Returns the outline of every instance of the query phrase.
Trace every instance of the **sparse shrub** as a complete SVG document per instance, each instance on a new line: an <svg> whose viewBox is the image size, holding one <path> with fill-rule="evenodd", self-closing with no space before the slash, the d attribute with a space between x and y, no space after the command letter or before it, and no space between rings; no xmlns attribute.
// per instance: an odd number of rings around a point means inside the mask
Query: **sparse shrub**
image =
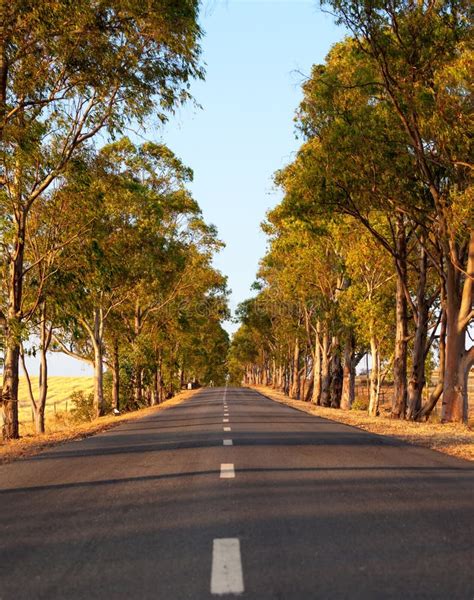
<svg viewBox="0 0 474 600"><path fill-rule="evenodd" d="M362 398L356 398L352 404L352 410L368 410L368 402L366 399Z"/></svg>
<svg viewBox="0 0 474 600"><path fill-rule="evenodd" d="M82 391L75 391L71 394L70 398L74 406L71 412L73 419L77 422L92 421L96 415L94 407L94 395L92 392L88 394L81 390Z"/></svg>

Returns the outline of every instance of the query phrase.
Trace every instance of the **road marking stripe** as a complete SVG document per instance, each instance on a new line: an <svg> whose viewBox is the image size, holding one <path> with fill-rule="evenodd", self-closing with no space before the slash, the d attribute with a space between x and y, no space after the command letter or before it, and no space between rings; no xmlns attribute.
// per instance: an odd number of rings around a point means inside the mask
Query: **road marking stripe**
<svg viewBox="0 0 474 600"><path fill-rule="evenodd" d="M221 465L220 478L235 478L235 473L234 464L232 463L223 463Z"/></svg>
<svg viewBox="0 0 474 600"><path fill-rule="evenodd" d="M233 440L231 439L224 439L223 441L223 445L226 446L232 446L233 444Z"/></svg>
<svg viewBox="0 0 474 600"><path fill-rule="evenodd" d="M211 594L215 595L234 594L240 594L244 592L244 587L240 547L240 540L237 538L226 538L222 539L213 539L213 550L211 580Z"/></svg>
<svg viewBox="0 0 474 600"><path fill-rule="evenodd" d="M231 431L231 427L229 427L225 426L224 428L223 426L223 431L227 432Z"/></svg>
<svg viewBox="0 0 474 600"><path fill-rule="evenodd" d="M228 418L224 418L223 421L224 423L228 423L229 421L229 419Z"/></svg>

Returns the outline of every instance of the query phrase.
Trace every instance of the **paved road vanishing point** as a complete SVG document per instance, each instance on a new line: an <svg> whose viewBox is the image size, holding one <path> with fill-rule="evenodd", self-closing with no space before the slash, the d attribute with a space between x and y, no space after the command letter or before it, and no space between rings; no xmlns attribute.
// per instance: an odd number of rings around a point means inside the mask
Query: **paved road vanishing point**
<svg viewBox="0 0 474 600"><path fill-rule="evenodd" d="M237 388L215 388L203 390L183 404L90 438L58 446L38 456L0 467L0 599L108 599L195 600L237 596L252 599L351 599L418 598L452 600L474 598L474 470L470 463L301 413L268 400L256 392Z"/></svg>

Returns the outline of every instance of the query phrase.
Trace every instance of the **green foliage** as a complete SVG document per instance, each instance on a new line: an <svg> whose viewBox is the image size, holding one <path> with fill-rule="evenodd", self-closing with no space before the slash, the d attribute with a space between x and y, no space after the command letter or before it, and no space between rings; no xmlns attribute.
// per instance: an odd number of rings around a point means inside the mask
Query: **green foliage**
<svg viewBox="0 0 474 600"><path fill-rule="evenodd" d="M367 411L368 407L368 403L367 399L360 398L356 398L352 404L352 409L355 410Z"/></svg>
<svg viewBox="0 0 474 600"><path fill-rule="evenodd" d="M74 407L71 412L74 421L79 422L86 422L94 420L97 417L94 405L94 394L92 393L87 394L83 391L76 391L71 394L70 399L72 402Z"/></svg>

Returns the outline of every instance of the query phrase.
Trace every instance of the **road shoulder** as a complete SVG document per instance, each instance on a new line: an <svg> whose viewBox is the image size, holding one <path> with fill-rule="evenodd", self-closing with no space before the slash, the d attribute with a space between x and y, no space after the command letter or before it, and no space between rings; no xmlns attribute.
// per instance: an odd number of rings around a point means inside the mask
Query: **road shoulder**
<svg viewBox="0 0 474 600"><path fill-rule="evenodd" d="M247 386L272 400L308 414L328 419L356 427L369 432L390 437L418 446L427 448L465 460L474 461L474 431L466 425L453 424L421 423L393 420L386 417L369 417L365 411L356 410L346 411L324 407L316 406L310 403L291 399L281 392L265 386Z"/></svg>
<svg viewBox="0 0 474 600"><path fill-rule="evenodd" d="M196 390L184 390L172 398L156 406L149 407L130 412L124 413L118 416L108 415L87 423L72 424L63 430L41 435L35 434L27 435L17 440L12 440L5 442L0 441L0 465L24 458L34 456L50 448L70 441L89 437L123 424L138 420L179 404L189 399L201 390Z"/></svg>

